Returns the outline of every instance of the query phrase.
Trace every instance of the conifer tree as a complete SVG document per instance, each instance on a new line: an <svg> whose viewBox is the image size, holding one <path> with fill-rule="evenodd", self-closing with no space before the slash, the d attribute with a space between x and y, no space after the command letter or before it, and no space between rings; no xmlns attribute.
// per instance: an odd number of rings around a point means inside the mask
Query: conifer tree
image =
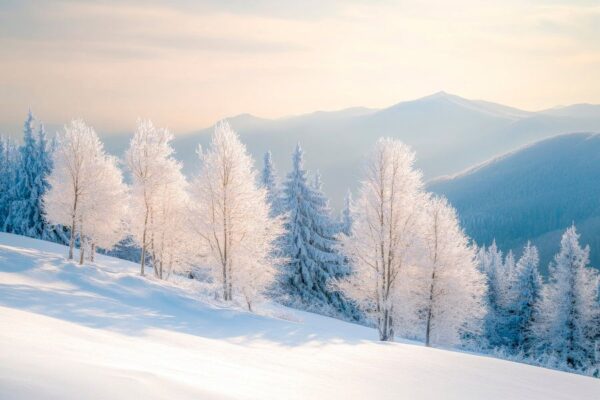
<svg viewBox="0 0 600 400"><path fill-rule="evenodd" d="M511 336L510 350L514 352L522 351L528 351L531 341L531 328L534 320L533 315L534 307L539 297L542 285L542 280L538 269L539 259L537 248L529 242L524 248L523 253L516 265L512 275L513 276L509 295L510 301L508 309L512 320L511 325L513 332Z"/></svg>
<svg viewBox="0 0 600 400"><path fill-rule="evenodd" d="M560 368L587 370L597 364L597 352L595 340L597 339L600 308L598 302L599 272L589 267L589 247L582 248L579 243L579 237L573 224L562 236L560 251L555 257L550 269L551 275L549 283L543 287L540 300L535 307L535 320L532 330L536 337L534 345L537 355L551 365Z"/></svg>
<svg viewBox="0 0 600 400"><path fill-rule="evenodd" d="M348 190L345 197L344 202L344 207L342 211L341 219L340 224L340 231L348 237L351 233L353 222L353 201L351 192Z"/></svg>
<svg viewBox="0 0 600 400"><path fill-rule="evenodd" d="M6 219L8 215L10 205L16 165L15 160L15 154L14 147L8 138L0 137L0 230L4 229Z"/></svg>
<svg viewBox="0 0 600 400"><path fill-rule="evenodd" d="M264 156L264 164L260 179L261 186L267 191L267 200L270 207L270 214L272 217L280 215L282 212L282 196L281 189L279 185L277 173L272 160L272 156L270 151L267 151Z"/></svg>
<svg viewBox="0 0 600 400"><path fill-rule="evenodd" d="M32 211L28 204L31 197L32 179L32 173L35 167L35 148L34 125L34 117L30 109L24 123L23 134L23 144L19 149L17 162L15 172L14 181L10 190L10 203L7 217L4 224L4 231L17 234L26 234L27 229L31 222L32 216Z"/></svg>
<svg viewBox="0 0 600 400"><path fill-rule="evenodd" d="M348 271L343 257L339 252L336 238L337 228L330 218L328 202L320 188L321 184L317 174L312 185L307 182L307 173L304 168L303 151L298 144L293 155L293 166L284 185L284 210L287 214L286 231L284 239L284 256L289 260L285 268L283 280L284 291L289 295L290 304L322 313L342 315L348 318L354 318L356 312L353 306L335 289L331 285L334 280L347 275Z"/></svg>
<svg viewBox="0 0 600 400"><path fill-rule="evenodd" d="M506 315L504 305L506 282L502 253L497 247L494 240L491 246L484 250L485 254L480 254L478 258L480 263L480 269L486 276L488 289L487 294L487 305L488 311L485 318L484 327L485 337L488 345L493 348L499 348L504 345L506 336L504 331Z"/></svg>
<svg viewBox="0 0 600 400"><path fill-rule="evenodd" d="M31 201L34 205L35 219L36 223L32 232L32 236L46 240L64 244L68 243L68 237L63 227L59 225L55 226L48 223L44 215L43 198L45 194L50 188L49 177L53 168L52 156L55 142L48 142L44 125L40 123L37 134L36 149L36 154L38 165L38 174L35 181L36 190L32 193Z"/></svg>
<svg viewBox="0 0 600 400"><path fill-rule="evenodd" d="M63 238L45 220L43 215L42 198L48 189L48 176L51 170L50 151L47 142L44 127L40 124L37 136L34 132L34 123L35 119L30 109L24 125L23 145L19 148L18 161L16 167L14 184L12 186L9 211L3 227L8 232L49 240L61 242Z"/></svg>

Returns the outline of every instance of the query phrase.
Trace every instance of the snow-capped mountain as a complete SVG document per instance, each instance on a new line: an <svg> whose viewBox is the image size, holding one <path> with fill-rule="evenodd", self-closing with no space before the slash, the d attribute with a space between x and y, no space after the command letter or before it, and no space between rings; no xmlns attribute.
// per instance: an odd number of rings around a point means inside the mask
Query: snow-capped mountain
<svg viewBox="0 0 600 400"><path fill-rule="evenodd" d="M519 254L523 245L529 239L540 248L541 268L545 268L559 248L561 233L574 222L582 236L580 242L591 245L591 260L593 265L600 266L600 183L597 176L600 169L600 134L577 133L558 136L535 143L482 164L453 177L443 178L430 182L429 187L434 192L445 195L458 210L466 232L479 244L489 245L494 239L503 251L511 249Z"/></svg>

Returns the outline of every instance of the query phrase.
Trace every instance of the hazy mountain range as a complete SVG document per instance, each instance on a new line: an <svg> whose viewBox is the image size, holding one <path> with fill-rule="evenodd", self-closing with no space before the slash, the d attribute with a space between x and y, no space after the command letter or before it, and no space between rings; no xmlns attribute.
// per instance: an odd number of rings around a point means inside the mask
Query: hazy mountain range
<svg viewBox="0 0 600 400"><path fill-rule="evenodd" d="M583 241L592 245L594 263L600 265L600 223L600 211L596 205L600 188L594 173L600 170L600 141L596 135L579 134L533 144L547 138L575 132L600 132L600 105L580 104L558 107L537 112L530 112L486 101L465 99L445 92L440 92L417 100L402 102L380 110L358 107L329 112L318 112L276 119L266 119L244 114L226 119L238 132L261 168L263 154L270 149L282 180L289 169L292 150L299 141L305 150L306 165L312 172L319 170L323 176L324 187L333 207L340 208L345 191L357 189L361 173L361 164L367 151L380 136L390 136L400 139L413 147L417 155L417 166L422 169L433 190L447 195L460 211L468 233L481 244L488 244L495 237L503 249L518 249L529 237L542 247L544 265L557 247L560 232L574 220L583 233ZM198 165L196 151L199 144L204 147L209 144L213 126L187 134L177 134L174 143L176 155L183 163L186 174L193 174ZM127 147L131 134L103 136L108 151L120 156ZM444 176L457 174L465 170L469 171L450 179L439 179ZM499 158L503 154L514 151L526 145L530 146ZM51 133L58 127L49 127Z"/></svg>
<svg viewBox="0 0 600 400"><path fill-rule="evenodd" d="M305 151L307 167L312 171L319 170L323 176L324 188L334 207L339 207L348 188L355 189L359 180L362 160L370 146L382 135L398 138L411 145L417 153L418 166L423 170L426 179L455 173L496 156L537 140L563 133L587 131L600 131L600 106L584 104L561 107L534 113L481 100L469 100L442 92L416 100L402 102L383 109L353 108L330 112L319 112L277 119L265 119L246 114L228 118L229 123L237 130L260 166L264 152L271 149L281 177L285 175L291 164L291 153L296 143L300 142ZM197 166L196 153L197 145L208 146L213 126L189 134L177 135L174 144L178 159L183 161L186 173L192 173ZM129 135L105 136L108 150L120 155L127 146Z"/></svg>
<svg viewBox="0 0 600 400"><path fill-rule="evenodd" d="M541 265L545 268L559 248L561 234L574 222L581 234L581 243L591 245L591 259L593 265L600 267L600 134L577 133L558 136L538 142L483 164L454 177L440 179L430 183L429 188L435 192L445 195L457 209L466 232L479 244L489 245L494 239L505 252L511 249L519 254L523 246L529 238L540 250Z"/></svg>

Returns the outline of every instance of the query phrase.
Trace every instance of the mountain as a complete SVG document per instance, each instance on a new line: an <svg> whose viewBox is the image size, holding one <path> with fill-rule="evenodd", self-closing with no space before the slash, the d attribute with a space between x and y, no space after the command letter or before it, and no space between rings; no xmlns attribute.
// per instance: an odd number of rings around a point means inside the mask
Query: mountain
<svg viewBox="0 0 600 400"><path fill-rule="evenodd" d="M340 207L347 188L356 189L361 172L361 164L366 152L379 137L388 136L400 139L413 147L417 154L417 166L423 170L426 179L454 173L534 141L560 134L580 131L600 131L600 106L573 106L533 113L481 100L469 100L443 91L417 100L402 102L383 109L352 108L333 112L319 112L277 119L263 119L245 113L228 119L257 161L261 162L264 152L270 149L281 176L285 175L291 164L291 152L298 141L305 149L307 166L311 171L319 170L323 178L325 191L331 197L333 207ZM174 144L178 159L183 161L186 173L193 173L197 168L196 152L198 144L208 146L213 126L191 133L177 135ZM123 154L129 136L111 135L104 138L109 149L117 155Z"/></svg>
<svg viewBox="0 0 600 400"><path fill-rule="evenodd" d="M429 189L436 193L445 195L457 209L466 232L479 244L489 245L494 239L503 251L512 250L519 254L523 245L530 239L540 250L541 266L545 268L559 248L561 233L574 222L581 234L581 242L591 246L591 260L593 265L600 267L600 178L600 134L586 133L578 133L558 136L535 143L482 164L453 177L441 178L429 183Z"/></svg>
<svg viewBox="0 0 600 400"><path fill-rule="evenodd" d="M482 356L423 347L417 344L376 342L376 330L312 314L274 306L263 306L258 315L216 303L202 289L201 282L182 278L178 281L160 281L139 276L137 266L125 261L99 255L95 263L82 266L65 260L66 247L9 234L0 233L0 327L0 386L2 399L183 399L400 399L518 399L544 400L577 398L581 400L596 399L600 388L600 380Z"/></svg>

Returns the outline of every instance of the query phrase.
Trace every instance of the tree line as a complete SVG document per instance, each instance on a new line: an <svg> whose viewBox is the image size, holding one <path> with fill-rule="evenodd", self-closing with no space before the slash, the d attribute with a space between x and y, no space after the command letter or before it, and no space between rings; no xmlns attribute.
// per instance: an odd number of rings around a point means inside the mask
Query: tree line
<svg viewBox="0 0 600 400"><path fill-rule="evenodd" d="M511 252L504 257L494 244L480 248L464 234L455 209L444 199L426 191L421 173L415 167L415 153L406 145L395 139L379 139L367 155L356 201L348 194L340 217L333 216L318 173L310 176L304 165L304 153L298 144L292 154L292 169L281 182L268 152L265 156L262 171L256 171L253 159L227 122L217 123L209 148L198 147L198 173L187 179L171 145L173 134L147 120L139 120L123 161L107 154L94 129L81 120L73 120L49 142L41 123L36 131L31 111L25 123L23 144L18 147L6 139L0 140L0 226L4 231L68 244L68 258L93 262L97 249L108 250L130 239L139 250L140 275L146 275L149 268L158 280L198 267L206 268L221 300L242 303L250 310L266 296L286 305L374 326L381 341L393 341L396 336L422 340L426 346L459 347L591 375L600 373L600 336L599 273L588 265L589 247L582 248L574 225L566 231L545 283L540 275L536 248L528 243L518 261Z"/></svg>

